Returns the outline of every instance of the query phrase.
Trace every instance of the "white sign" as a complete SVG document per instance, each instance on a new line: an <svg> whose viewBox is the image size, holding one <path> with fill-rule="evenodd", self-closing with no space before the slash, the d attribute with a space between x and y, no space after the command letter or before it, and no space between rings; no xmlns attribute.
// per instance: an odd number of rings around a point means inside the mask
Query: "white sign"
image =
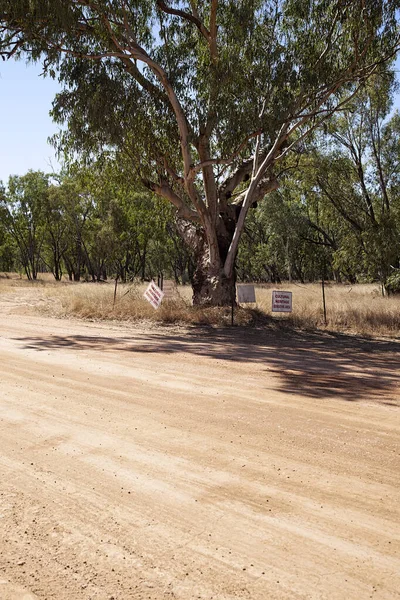
<svg viewBox="0 0 400 600"><path fill-rule="evenodd" d="M292 292L280 291L272 291L272 312L292 312Z"/></svg>
<svg viewBox="0 0 400 600"><path fill-rule="evenodd" d="M161 304L162 300L164 296L164 292L156 285L154 281L151 281L146 290L144 294L144 298L154 307L152 308L158 309Z"/></svg>
<svg viewBox="0 0 400 600"><path fill-rule="evenodd" d="M178 290L177 292L177 287L175 281L171 280L164 280L163 283L163 291L166 299L173 299L177 296Z"/></svg>
<svg viewBox="0 0 400 600"><path fill-rule="evenodd" d="M254 303L256 302L255 291L254 285L248 285L250 284L243 285L243 284L237 286L237 292L238 302L241 303Z"/></svg>

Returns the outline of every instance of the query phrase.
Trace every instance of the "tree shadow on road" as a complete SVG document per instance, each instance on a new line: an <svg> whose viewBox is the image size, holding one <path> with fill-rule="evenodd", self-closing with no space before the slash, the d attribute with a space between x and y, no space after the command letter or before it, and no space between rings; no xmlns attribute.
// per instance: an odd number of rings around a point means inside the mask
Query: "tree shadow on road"
<svg viewBox="0 0 400 600"><path fill-rule="evenodd" d="M258 377L266 372L276 379L278 389L286 393L315 398L327 398L340 397L349 401L365 400L376 401L392 406L400 406L400 343L388 340L369 339L357 336L336 333L280 330L264 328L249 328L215 329L202 327L182 330L157 329L144 332L132 329L130 333L116 331L113 337L80 335L18 338L25 348L40 350L69 349L74 350L122 351L135 353L176 354L183 353L237 363L253 363L260 367L254 373Z"/></svg>

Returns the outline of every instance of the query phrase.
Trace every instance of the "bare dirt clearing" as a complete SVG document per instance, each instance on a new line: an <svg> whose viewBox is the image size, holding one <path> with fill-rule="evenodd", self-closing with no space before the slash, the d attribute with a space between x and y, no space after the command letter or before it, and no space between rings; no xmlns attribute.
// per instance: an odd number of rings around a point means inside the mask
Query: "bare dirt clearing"
<svg viewBox="0 0 400 600"><path fill-rule="evenodd" d="M71 600L182 599L391 599L400 597L400 348L399 343L320 333L277 334L270 331L154 328L147 330L137 327L40 318L26 313L21 291L0 295L0 600L15 598ZM32 305L41 301L40 290L29 296Z"/></svg>

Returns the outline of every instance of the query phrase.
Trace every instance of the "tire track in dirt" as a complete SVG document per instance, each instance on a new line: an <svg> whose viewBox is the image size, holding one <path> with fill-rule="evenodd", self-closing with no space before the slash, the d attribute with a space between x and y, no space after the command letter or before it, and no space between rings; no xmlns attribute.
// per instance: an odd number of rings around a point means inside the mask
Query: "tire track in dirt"
<svg viewBox="0 0 400 600"><path fill-rule="evenodd" d="M328 599L396 599L400 588L399 419L397 408L367 401L352 404L340 398L312 398L280 392L279 373L269 373L259 361L236 364L183 352L126 352L121 345L151 343L151 333L132 330L127 343L125 330L19 316L18 322L0 320L0 442L0 575L41 598L80 599L178 598ZM38 349L24 338L50 340L55 333L60 337L72 335L119 339L116 349L100 342L83 350L76 347ZM392 391L384 398L397 400Z"/></svg>

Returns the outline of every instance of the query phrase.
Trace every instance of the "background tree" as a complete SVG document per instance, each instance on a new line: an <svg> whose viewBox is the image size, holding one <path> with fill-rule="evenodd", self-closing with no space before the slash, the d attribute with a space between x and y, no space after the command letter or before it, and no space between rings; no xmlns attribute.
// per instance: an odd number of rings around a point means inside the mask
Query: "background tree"
<svg viewBox="0 0 400 600"><path fill-rule="evenodd" d="M131 181L113 160L109 159L87 167L77 164L71 169L67 178L62 181L61 188L68 182L74 181L75 188L89 210L81 237L85 268L88 274L94 281L107 278L107 273L117 275L123 281L135 278L148 279L163 271L169 277L172 273L181 280L187 267L187 256L178 240L171 206L140 186L133 187ZM72 212L66 206L65 211L70 221L75 214L81 214L77 206ZM178 263L183 266L180 272Z"/></svg>
<svg viewBox="0 0 400 600"><path fill-rule="evenodd" d="M13 239L9 233L6 224L7 217L6 196L6 191L1 181L0 183L0 271L9 272L17 270L16 260L17 248L15 248Z"/></svg>
<svg viewBox="0 0 400 600"><path fill-rule="evenodd" d="M66 217L64 202L63 186L58 185L51 185L44 199L43 208L44 212L43 216L45 233L45 241L42 256L44 262L46 266L53 274L57 282L62 279L63 271L63 262L64 254L68 246L67 233L68 223Z"/></svg>
<svg viewBox="0 0 400 600"><path fill-rule="evenodd" d="M284 176L284 184L258 207L246 226L244 240L239 255L239 273L244 277L266 278L273 281L279 278L305 280L318 279L322 273L317 254L323 255L328 275L338 280L379 280L385 288L387 279L399 264L400 250L400 226L398 177L400 160L399 127L400 120L397 112L391 114L392 99L397 87L392 73L386 72L379 77L375 75L341 115L333 118L324 133L318 131L298 153L299 169L288 169ZM246 276L242 271L245 258Z"/></svg>
<svg viewBox="0 0 400 600"><path fill-rule="evenodd" d="M49 185L49 177L42 172L29 171L25 176L10 176L7 191L0 196L0 200L3 216L5 229L13 240L18 248L21 263L29 280L35 280L39 271L41 255L45 238L45 230L43 225L44 211Z"/></svg>
<svg viewBox="0 0 400 600"><path fill-rule="evenodd" d="M308 206L311 206L313 196L320 208L318 218L323 225L321 231L325 236L325 240L334 239L336 244L334 260L339 270L352 263L352 270L359 273L362 268L366 277L379 280L384 287L393 266L398 264L400 254L399 207L397 180L400 154L398 127L399 119L397 112L389 119L393 96L396 86L392 74L386 73L384 77L374 77L359 96L349 106L349 110L341 116L332 120L323 143L314 148L306 172L308 177L302 176L303 187L307 189Z"/></svg>

